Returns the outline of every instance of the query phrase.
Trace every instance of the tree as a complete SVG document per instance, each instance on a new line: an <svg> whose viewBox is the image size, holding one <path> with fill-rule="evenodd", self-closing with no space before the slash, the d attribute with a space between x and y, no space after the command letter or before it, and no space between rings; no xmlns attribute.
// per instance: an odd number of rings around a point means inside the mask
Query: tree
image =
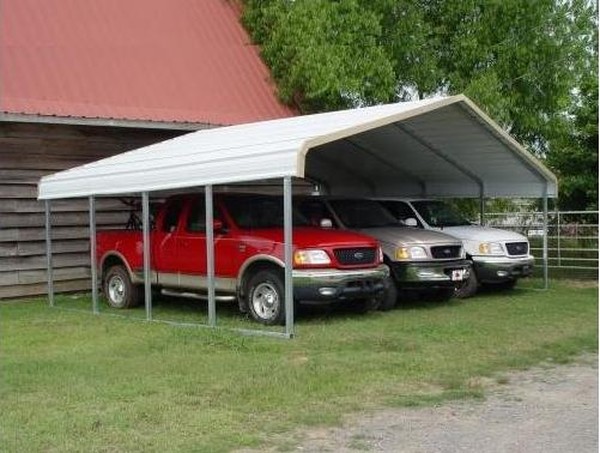
<svg viewBox="0 0 600 453"><path fill-rule="evenodd" d="M553 142L548 155L547 163L558 175L560 181L559 208L565 210L598 210L598 81L597 72L593 71L582 86L579 95L580 101L571 108L570 113L572 120L568 124L566 133L559 135Z"/></svg>
<svg viewBox="0 0 600 453"><path fill-rule="evenodd" d="M367 102L390 102L393 98L395 80L393 68L383 49L378 43L381 33L378 17L370 11L364 11L355 0L336 2L328 0L298 0L294 1L260 0L248 0L245 21L253 32L252 37L262 46L262 54L278 84L280 97L286 102L293 104L305 112L311 112L352 107Z"/></svg>
<svg viewBox="0 0 600 453"><path fill-rule="evenodd" d="M435 42L441 76L437 85L450 93L464 92L481 106L512 135L539 156L544 156L555 133L564 127L565 113L574 100L572 94L587 72L593 59L592 45L597 24L595 11L589 2L582 0L565 1L561 0L483 0L467 2L463 0L421 0L421 6L425 11L426 21L437 38Z"/></svg>
<svg viewBox="0 0 600 453"><path fill-rule="evenodd" d="M282 99L307 113L443 94L465 93L535 155L545 159L561 177L563 207L591 206L589 202L597 193L597 73L598 44L596 4L586 0L246 0L245 21L278 83Z"/></svg>

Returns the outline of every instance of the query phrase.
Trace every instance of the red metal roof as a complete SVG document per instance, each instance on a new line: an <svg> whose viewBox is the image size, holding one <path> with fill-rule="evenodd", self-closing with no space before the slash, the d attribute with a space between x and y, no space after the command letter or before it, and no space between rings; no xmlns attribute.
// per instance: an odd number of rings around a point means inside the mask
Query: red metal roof
<svg viewBox="0 0 600 453"><path fill-rule="evenodd" d="M0 5L0 108L2 112L76 117L220 124L232 124L292 116L294 111L278 102L269 72L239 21L239 9L233 0L1 0Z"/></svg>

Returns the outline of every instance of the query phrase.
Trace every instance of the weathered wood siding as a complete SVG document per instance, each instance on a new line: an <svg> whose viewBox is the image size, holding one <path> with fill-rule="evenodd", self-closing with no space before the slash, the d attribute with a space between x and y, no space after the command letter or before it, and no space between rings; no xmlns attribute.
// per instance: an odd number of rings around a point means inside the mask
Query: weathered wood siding
<svg viewBox="0 0 600 453"><path fill-rule="evenodd" d="M41 176L180 135L181 131L85 126L79 126L5 122L0 124L0 299L44 294L46 290L46 264L44 203L37 201L37 184ZM52 202L52 230L55 291L72 291L88 289L90 285L89 254L88 199L58 200ZM124 227L129 215L129 208L117 199L99 198L97 204L97 228Z"/></svg>

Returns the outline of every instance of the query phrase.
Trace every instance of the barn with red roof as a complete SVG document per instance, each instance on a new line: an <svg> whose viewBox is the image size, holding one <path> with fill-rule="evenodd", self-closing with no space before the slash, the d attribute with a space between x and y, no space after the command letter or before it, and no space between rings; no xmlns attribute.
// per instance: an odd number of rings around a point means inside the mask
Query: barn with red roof
<svg viewBox="0 0 600 453"><path fill-rule="evenodd" d="M36 184L41 176L199 129L293 116L295 112L278 101L275 86L259 54L240 22L240 6L233 0L44 0L3 0L0 4L0 299L45 293L46 288L43 204L36 200ZM55 286L60 292L89 288L89 248L86 200L60 202L53 206ZM129 214L129 207L115 199L98 200L97 224L101 227L122 226Z"/></svg>

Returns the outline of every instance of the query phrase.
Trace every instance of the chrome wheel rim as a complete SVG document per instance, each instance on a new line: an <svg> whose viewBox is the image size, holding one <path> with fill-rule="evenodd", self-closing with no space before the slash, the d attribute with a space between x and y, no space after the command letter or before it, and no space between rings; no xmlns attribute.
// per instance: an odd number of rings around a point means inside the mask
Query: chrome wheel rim
<svg viewBox="0 0 600 453"><path fill-rule="evenodd" d="M280 300L278 291L274 285L268 282L264 282L256 286L252 294L251 301L254 313L260 318L264 320L268 320L272 318L276 315L279 305Z"/></svg>
<svg viewBox="0 0 600 453"><path fill-rule="evenodd" d="M125 283L122 277L118 276L114 276L109 280L108 289L108 295L112 305L118 306L122 306L125 300L126 292Z"/></svg>

